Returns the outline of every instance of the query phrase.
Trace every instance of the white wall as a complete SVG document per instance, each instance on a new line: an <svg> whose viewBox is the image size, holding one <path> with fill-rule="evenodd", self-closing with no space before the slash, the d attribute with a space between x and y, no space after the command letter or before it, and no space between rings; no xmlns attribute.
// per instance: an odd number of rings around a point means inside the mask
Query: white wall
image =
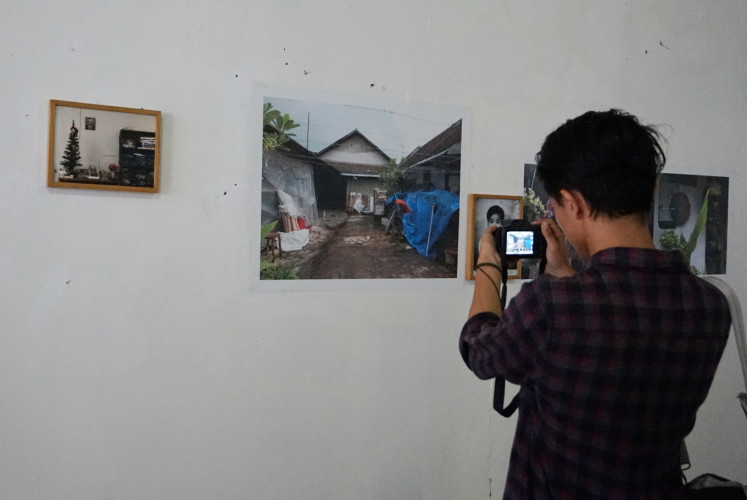
<svg viewBox="0 0 747 500"><path fill-rule="evenodd" d="M474 192L520 194L523 164L531 161L544 136L565 119L590 109L623 107L649 122L667 124L670 172L723 175L731 177L728 278L747 304L744 175L747 76L745 62L747 4L741 0L524 2L324 1L101 2L73 0L55 3L14 2L5 6L0 25L0 100L4 126L0 138L0 283L0 497L8 499L85 498L218 498L421 499L486 498L502 489L514 425L490 413L491 384L478 381L462 366L456 342L471 296L472 282L415 291L385 287L279 293L257 291L250 282L257 236L248 229L261 192L256 176L259 110L251 107L253 83L471 107L472 124L465 178ZM46 141L49 98L163 111L162 189L158 195L46 188ZM742 388L738 359L732 342L689 444L694 467L689 477L708 471L747 482L747 424L735 398Z"/></svg>

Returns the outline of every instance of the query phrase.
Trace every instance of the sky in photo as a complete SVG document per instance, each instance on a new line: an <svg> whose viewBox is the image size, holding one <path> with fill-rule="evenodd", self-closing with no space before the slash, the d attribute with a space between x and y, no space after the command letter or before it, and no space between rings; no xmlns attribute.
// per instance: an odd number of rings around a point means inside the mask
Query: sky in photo
<svg viewBox="0 0 747 500"><path fill-rule="evenodd" d="M352 131L356 129L382 150L391 158L399 159L405 157L417 147L421 146L463 117L463 111L408 102L392 104L388 103L380 108L363 105L334 103L266 96L264 102L270 102L272 106L301 125L290 132L295 133L294 140L312 152L318 152Z"/></svg>

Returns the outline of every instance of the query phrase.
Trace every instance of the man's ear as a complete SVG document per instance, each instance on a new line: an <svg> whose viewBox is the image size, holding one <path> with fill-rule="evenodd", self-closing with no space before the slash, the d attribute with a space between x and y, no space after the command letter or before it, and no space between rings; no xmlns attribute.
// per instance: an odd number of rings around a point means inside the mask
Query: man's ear
<svg viewBox="0 0 747 500"><path fill-rule="evenodd" d="M566 207L571 215L577 218L582 218L589 215L590 213L589 205L581 193L575 190L570 191L566 190L560 190L561 198L563 202L563 206Z"/></svg>

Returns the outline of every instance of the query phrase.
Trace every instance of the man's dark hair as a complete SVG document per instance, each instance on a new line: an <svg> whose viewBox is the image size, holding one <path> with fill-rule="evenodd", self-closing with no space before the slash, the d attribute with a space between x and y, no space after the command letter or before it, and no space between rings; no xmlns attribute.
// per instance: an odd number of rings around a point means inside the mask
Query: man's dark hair
<svg viewBox="0 0 747 500"><path fill-rule="evenodd" d="M666 161L666 156L659 142L661 136L653 127L642 125L635 116L617 109L602 112L590 111L567 121L546 138L540 152L536 154L537 173L547 192L553 199L560 200L560 190L578 191L588 203L593 215L602 214L613 217L634 214L645 214L651 208L656 180Z"/></svg>

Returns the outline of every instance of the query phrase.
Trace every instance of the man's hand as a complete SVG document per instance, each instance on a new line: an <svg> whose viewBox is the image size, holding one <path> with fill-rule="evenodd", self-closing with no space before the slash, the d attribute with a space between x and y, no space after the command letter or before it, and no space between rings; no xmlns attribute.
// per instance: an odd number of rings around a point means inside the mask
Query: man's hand
<svg viewBox="0 0 747 500"><path fill-rule="evenodd" d="M547 248L546 255L547 263L544 272L556 277L569 277L574 275L575 273L569 262L566 250L566 239L559 227L552 219L543 219L540 221L542 233L547 241Z"/></svg>
<svg viewBox="0 0 747 500"><path fill-rule="evenodd" d="M483 262L490 262L501 266L501 260L495 242L495 232L498 228L498 226L494 224L490 224L481 237L479 245L479 253L477 262L475 264Z"/></svg>

